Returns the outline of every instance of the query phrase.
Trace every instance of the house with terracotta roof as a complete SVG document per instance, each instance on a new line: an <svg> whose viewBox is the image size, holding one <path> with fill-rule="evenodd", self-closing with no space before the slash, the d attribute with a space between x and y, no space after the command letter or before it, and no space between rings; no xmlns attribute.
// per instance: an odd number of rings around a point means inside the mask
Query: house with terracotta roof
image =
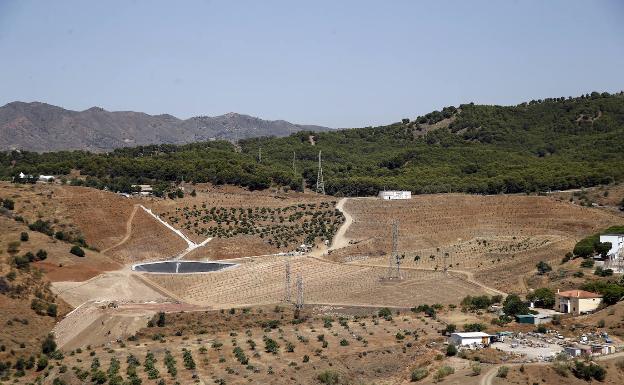
<svg viewBox="0 0 624 385"><path fill-rule="evenodd" d="M602 296L600 294L582 290L577 290L561 291L557 290L555 297L555 310L562 313L567 313L577 315L589 313L594 311L598 308L602 301Z"/></svg>

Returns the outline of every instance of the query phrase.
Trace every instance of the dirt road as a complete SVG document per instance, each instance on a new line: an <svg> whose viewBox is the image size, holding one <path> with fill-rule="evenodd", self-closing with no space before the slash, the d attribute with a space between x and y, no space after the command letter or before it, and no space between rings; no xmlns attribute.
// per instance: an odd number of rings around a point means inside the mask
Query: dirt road
<svg viewBox="0 0 624 385"><path fill-rule="evenodd" d="M131 213L127 221L126 222L126 231L124 236L120 241L113 245L108 247L101 251L101 253L105 253L110 250L121 245L130 239L132 232L132 222L134 218L139 207L139 205L135 204Z"/></svg>
<svg viewBox="0 0 624 385"><path fill-rule="evenodd" d="M328 250L328 251L345 247L348 247L350 239L345 236L346 232L353 222L353 218L344 208L345 203L346 203L348 198L343 198L337 203L335 208L339 210L344 215L345 219L344 223L341 226L336 233Z"/></svg>

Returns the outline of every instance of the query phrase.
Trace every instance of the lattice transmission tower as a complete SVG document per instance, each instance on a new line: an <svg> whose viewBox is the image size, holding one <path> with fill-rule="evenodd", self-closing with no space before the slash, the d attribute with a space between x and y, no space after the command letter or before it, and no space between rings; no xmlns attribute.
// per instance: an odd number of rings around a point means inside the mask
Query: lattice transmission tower
<svg viewBox="0 0 624 385"><path fill-rule="evenodd" d="M302 274L298 274L296 280L296 298L295 309L298 310L302 310L304 306L304 292L303 279L301 275Z"/></svg>
<svg viewBox="0 0 624 385"><path fill-rule="evenodd" d="M293 174L297 175L296 174L296 154L294 150L293 152L293 157L292 162Z"/></svg>
<svg viewBox="0 0 624 385"><path fill-rule="evenodd" d="M398 252L398 242L399 238L398 225L398 221L394 220L392 223L392 249L391 254L389 258L388 275L388 279L401 279L401 270L400 272L401 257Z"/></svg>
<svg viewBox="0 0 624 385"><path fill-rule="evenodd" d="M285 283L284 290L285 288L284 296L284 300L287 304L291 302L291 273L290 262L286 260L285 267Z"/></svg>
<svg viewBox="0 0 624 385"><path fill-rule="evenodd" d="M321 155L321 151L319 151L318 160L318 172L317 177L316 192L325 195L325 190L323 177L322 164Z"/></svg>

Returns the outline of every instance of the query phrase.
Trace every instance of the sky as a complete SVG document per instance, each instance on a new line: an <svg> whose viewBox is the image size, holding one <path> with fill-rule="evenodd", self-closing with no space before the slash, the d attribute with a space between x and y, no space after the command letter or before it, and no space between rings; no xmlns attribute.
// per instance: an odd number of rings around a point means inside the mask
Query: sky
<svg viewBox="0 0 624 385"><path fill-rule="evenodd" d="M132 110L155 114L168 113L181 118L237 112L272 119L340 128L387 124L406 118L413 118L445 106L471 102L508 105L546 97L574 96L593 91L624 91L624 1L529 0L523 1L375 1L361 0L269 1L172 1L0 0L0 106L13 101L41 101L77 111L97 106L110 110Z"/></svg>

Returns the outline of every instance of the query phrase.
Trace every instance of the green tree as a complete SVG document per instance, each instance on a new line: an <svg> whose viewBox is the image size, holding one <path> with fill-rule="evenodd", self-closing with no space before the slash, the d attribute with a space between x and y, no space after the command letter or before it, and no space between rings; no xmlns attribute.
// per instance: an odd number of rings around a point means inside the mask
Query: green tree
<svg viewBox="0 0 624 385"><path fill-rule="evenodd" d="M527 300L533 302L541 307L546 308L552 308L555 303L555 294L553 290L549 288L543 287L545 288L539 288L532 292L527 295Z"/></svg>
<svg viewBox="0 0 624 385"><path fill-rule="evenodd" d="M547 263L543 261L539 261L536 266L538 271L538 274L543 275L547 273L548 272L552 271L552 267Z"/></svg>
<svg viewBox="0 0 624 385"><path fill-rule="evenodd" d="M2 207L8 210L14 210L14 201L8 198L6 198L2 200Z"/></svg>
<svg viewBox="0 0 624 385"><path fill-rule="evenodd" d="M56 351L57 345L52 334L48 334L42 343L42 353L49 356L49 355L55 351Z"/></svg>
<svg viewBox="0 0 624 385"><path fill-rule="evenodd" d="M36 254L36 256L37 260L41 261L46 259L47 257L47 251L40 249L39 249Z"/></svg>
<svg viewBox="0 0 624 385"><path fill-rule="evenodd" d="M278 343L274 340L268 337L264 337L265 346L265 350L267 353L271 353L276 354L279 352L279 347Z"/></svg>
<svg viewBox="0 0 624 385"><path fill-rule="evenodd" d="M507 316L514 317L519 314L528 314L529 310L528 306L520 299L518 295L514 294L509 294L503 303L503 311Z"/></svg>
<svg viewBox="0 0 624 385"><path fill-rule="evenodd" d="M598 242L595 246L595 252L601 255L602 258L606 258L607 254L610 250L612 247L612 243L610 242Z"/></svg>
<svg viewBox="0 0 624 385"><path fill-rule="evenodd" d="M43 370L44 369L48 366L48 360L47 356L43 355L39 357L39 358L37 361L37 366L36 370L39 371Z"/></svg>
<svg viewBox="0 0 624 385"><path fill-rule="evenodd" d="M164 312L159 312L158 314L158 318L156 324L159 327L164 327L166 324L166 316Z"/></svg>
<svg viewBox="0 0 624 385"><path fill-rule="evenodd" d="M71 247L70 252L70 253L79 257L83 257L85 256L85 252L84 251L80 246L75 245Z"/></svg>

